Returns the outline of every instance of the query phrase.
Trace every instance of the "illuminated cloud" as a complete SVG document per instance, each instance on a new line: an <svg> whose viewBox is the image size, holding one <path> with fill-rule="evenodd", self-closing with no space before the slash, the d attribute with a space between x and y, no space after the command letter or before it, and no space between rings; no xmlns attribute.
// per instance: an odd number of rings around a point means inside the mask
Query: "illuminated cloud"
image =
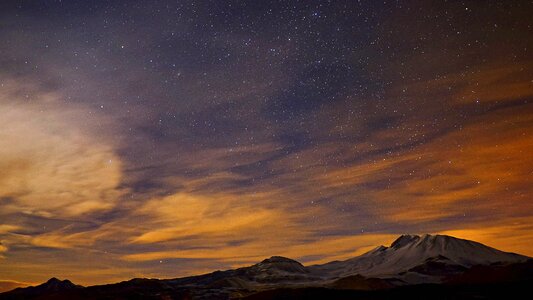
<svg viewBox="0 0 533 300"><path fill-rule="evenodd" d="M0 96L0 167L3 171L0 177L0 193L2 214L13 213L22 213L50 217L71 217L112 208L120 195L118 188L121 178L121 161L113 152L113 148L73 123L73 119L82 118L84 112L66 107L59 109L57 102L50 99L39 104L25 103L9 94ZM48 94L42 98L51 98Z"/></svg>
<svg viewBox="0 0 533 300"><path fill-rule="evenodd" d="M201 249L205 248L206 252L216 256L216 252L222 247L227 246L234 241L242 241L248 247L248 240L257 240L270 241L274 239L275 234L284 228L294 226L294 217L282 210L260 206L260 196L254 196L226 194L197 195L193 194L178 194L159 199L154 199L149 201L135 212L134 217L145 220L142 227L148 230L133 238L131 242L144 244L149 243L174 242L191 249L198 248L197 258L206 258ZM251 253L235 252L234 257L256 255ZM193 251L185 251L184 257L195 255ZM254 248L258 248L261 246L255 243Z"/></svg>
<svg viewBox="0 0 533 300"><path fill-rule="evenodd" d="M533 96L533 84L531 81L533 74L533 62L529 61L521 64L512 64L501 66L490 66L476 72L473 72L465 76L457 75L463 77L457 82L467 82L468 84L464 86L462 90L456 96L457 100L463 103L496 102L502 102L522 100Z"/></svg>
<svg viewBox="0 0 533 300"><path fill-rule="evenodd" d="M205 248L182 250L175 250L150 252L126 255L123 259L133 261L145 261L177 258L198 259L210 259L218 261L240 262L239 266L256 262L273 255L280 255L299 259L303 259L306 264L322 263L337 259L344 259L362 254L381 244L388 244L395 239L397 235L377 234L375 235L358 235L346 237L329 237L310 242L303 244L298 244L290 241L294 236L286 235L282 235L283 239L275 239L274 236L266 237L261 236L254 240L244 244L235 246L228 245L218 248ZM264 247L266 241L269 245L268 249Z"/></svg>
<svg viewBox="0 0 533 300"><path fill-rule="evenodd" d="M3 234L18 230L18 229L22 228L20 226L7 224L0 224L0 234Z"/></svg>
<svg viewBox="0 0 533 300"><path fill-rule="evenodd" d="M317 237L316 233L319 229L311 230L302 224L303 219L314 213L320 213L316 210L308 210L303 212L289 211L283 206L268 206L268 203L276 203L275 194L270 193L250 195L224 194L197 195L180 193L163 198L150 200L130 217L143 220L143 224L137 227L140 233L132 238L131 244L151 244L168 250L152 251L123 255L123 259L130 261L156 261L170 259L206 259L240 265L253 262L272 255L283 255L296 258L303 258L310 262L321 262L333 257L344 258L353 256L379 243L385 243L394 238L393 234L373 234L365 235Z"/></svg>
<svg viewBox="0 0 533 300"><path fill-rule="evenodd" d="M0 293L12 290L18 287L23 287L31 285L30 283L25 282L21 282L9 280L0 280Z"/></svg>
<svg viewBox="0 0 533 300"><path fill-rule="evenodd" d="M533 220L529 217L525 217L521 218L511 218L504 221L491 220L480 224L474 224L465 226L463 229L449 230L441 232L439 233L477 241L505 251L520 253L531 253L530 245L533 241L533 236L531 232L533 229Z"/></svg>

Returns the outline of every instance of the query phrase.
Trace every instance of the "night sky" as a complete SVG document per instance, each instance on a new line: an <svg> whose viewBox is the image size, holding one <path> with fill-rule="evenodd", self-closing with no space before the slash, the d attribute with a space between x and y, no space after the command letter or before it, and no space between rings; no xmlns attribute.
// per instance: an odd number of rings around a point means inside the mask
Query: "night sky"
<svg viewBox="0 0 533 300"><path fill-rule="evenodd" d="M77 1L0 1L0 279L36 283L55 276L83 284L106 283L138 277L170 278L247 265L274 255L286 256L308 264L350 258L405 233L442 233L475 240L503 250L533 256L533 2L527 1Z"/></svg>

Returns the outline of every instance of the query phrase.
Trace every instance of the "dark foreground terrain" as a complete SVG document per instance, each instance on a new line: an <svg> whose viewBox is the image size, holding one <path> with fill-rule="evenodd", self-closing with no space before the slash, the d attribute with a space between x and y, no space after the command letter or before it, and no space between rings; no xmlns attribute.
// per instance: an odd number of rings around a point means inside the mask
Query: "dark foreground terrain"
<svg viewBox="0 0 533 300"><path fill-rule="evenodd" d="M248 300L291 299L337 299L341 300L348 299L374 300L389 299L476 299L530 299L533 291L533 281L526 281L522 282L475 285L462 285L454 286L433 284L429 284L401 287L387 290L367 291L345 290L337 290L322 288L280 289L261 292L244 298Z"/></svg>
<svg viewBox="0 0 533 300"><path fill-rule="evenodd" d="M241 298L249 300L288 299L384 299L530 299L533 291L533 277L526 280L511 282L476 284L461 284L457 285L443 284L427 284L399 287L382 290L349 290L318 287L300 288L284 288L269 290L252 294ZM156 282L144 282L139 285L127 283L105 286L82 288L74 290L31 295L16 293L9 293L0 295L0 299L48 299L52 300L105 299L196 299L195 293L185 289L175 289ZM222 295L216 292L205 291L199 298L207 299L228 299L235 298L228 295Z"/></svg>

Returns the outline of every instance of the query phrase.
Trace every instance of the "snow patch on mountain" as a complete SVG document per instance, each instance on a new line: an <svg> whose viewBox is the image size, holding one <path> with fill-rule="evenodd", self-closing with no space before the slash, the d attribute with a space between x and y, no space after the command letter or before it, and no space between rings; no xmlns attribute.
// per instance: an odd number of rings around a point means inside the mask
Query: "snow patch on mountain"
<svg viewBox="0 0 533 300"><path fill-rule="evenodd" d="M380 246L360 256L344 261L338 261L307 267L312 273L331 278L337 278L359 274L368 277L385 278L398 277L406 277L407 272L417 272L408 276L420 278L424 281L428 282L436 281L426 277L439 276L438 272L446 273L446 271L455 272L476 265L489 265L495 263L509 263L524 262L530 258L516 254L504 252L473 241L466 240L444 235L432 235L426 234L421 236L417 235L403 235L393 242L390 247ZM436 269L435 274L430 274Z"/></svg>

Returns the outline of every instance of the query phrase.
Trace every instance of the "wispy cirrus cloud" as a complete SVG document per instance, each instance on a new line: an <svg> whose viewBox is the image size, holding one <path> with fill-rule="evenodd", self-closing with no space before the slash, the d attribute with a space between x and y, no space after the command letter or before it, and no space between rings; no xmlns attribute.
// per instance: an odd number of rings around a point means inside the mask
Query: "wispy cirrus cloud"
<svg viewBox="0 0 533 300"><path fill-rule="evenodd" d="M26 282L21 282L10 280L0 280L0 293L12 290L18 287L25 287L31 285L30 283Z"/></svg>

